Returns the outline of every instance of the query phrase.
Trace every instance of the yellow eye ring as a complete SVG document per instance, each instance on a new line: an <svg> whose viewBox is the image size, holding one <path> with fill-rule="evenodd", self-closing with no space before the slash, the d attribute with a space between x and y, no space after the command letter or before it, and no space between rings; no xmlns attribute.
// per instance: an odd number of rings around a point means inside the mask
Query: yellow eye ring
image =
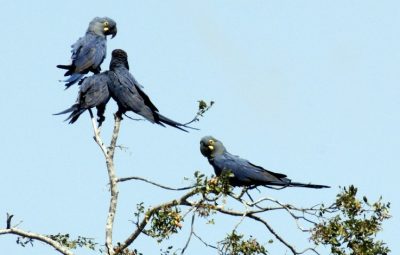
<svg viewBox="0 0 400 255"><path fill-rule="evenodd" d="M110 22L106 21L102 24L107 27L109 24L109 23Z"/></svg>
<svg viewBox="0 0 400 255"><path fill-rule="evenodd" d="M211 139L208 141L209 146L210 145L214 145L215 141Z"/></svg>

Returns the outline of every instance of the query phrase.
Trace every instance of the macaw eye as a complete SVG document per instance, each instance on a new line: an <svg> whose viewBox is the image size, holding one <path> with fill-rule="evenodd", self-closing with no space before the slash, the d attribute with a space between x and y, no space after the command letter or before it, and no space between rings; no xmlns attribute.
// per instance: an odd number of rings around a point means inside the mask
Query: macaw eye
<svg viewBox="0 0 400 255"><path fill-rule="evenodd" d="M110 24L108 23L110 22L106 21L102 24L106 27Z"/></svg>
<svg viewBox="0 0 400 255"><path fill-rule="evenodd" d="M211 139L208 141L209 145L214 145L215 141Z"/></svg>

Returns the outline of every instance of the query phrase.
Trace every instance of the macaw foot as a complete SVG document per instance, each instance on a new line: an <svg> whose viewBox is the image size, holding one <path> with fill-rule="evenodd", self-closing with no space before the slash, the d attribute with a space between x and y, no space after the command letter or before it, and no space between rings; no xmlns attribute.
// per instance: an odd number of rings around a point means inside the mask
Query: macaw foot
<svg viewBox="0 0 400 255"><path fill-rule="evenodd" d="M123 120L123 116L122 118L123 113L119 111L118 111L114 114L114 118L120 118L118 119Z"/></svg>
<svg viewBox="0 0 400 255"><path fill-rule="evenodd" d="M97 121L99 130L101 128L102 124L105 120L105 117L103 116L98 116Z"/></svg>

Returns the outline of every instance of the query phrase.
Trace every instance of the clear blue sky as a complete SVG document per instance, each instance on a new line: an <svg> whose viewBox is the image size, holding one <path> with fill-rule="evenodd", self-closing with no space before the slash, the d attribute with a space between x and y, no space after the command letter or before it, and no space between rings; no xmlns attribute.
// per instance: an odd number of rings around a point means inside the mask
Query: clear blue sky
<svg viewBox="0 0 400 255"><path fill-rule="evenodd" d="M400 252L398 241L400 209L397 196L400 164L399 74L400 66L400 3L395 1L171 1L75 1L2 1L2 31L0 67L0 102L2 145L0 150L1 166L0 191L0 224L4 227L6 211L15 214L15 222L22 220L21 228L41 233L68 233L96 238L101 244L104 239L104 226L109 197L106 170L101 152L93 140L88 114L84 114L75 125L65 124L63 117L51 115L68 107L76 100L77 86L65 91L59 80L63 78L63 72L54 66L69 62L71 44L86 31L88 23L94 16L109 16L118 23L118 35L108 42L108 55L102 67L107 70L111 51L118 47L128 52L132 72L163 114L180 121L189 120L197 109L197 99L215 100L217 104L198 125L201 131L186 134L171 128L163 128L144 121L123 120L119 143L130 148L126 152L118 151L116 157L117 176L137 175L172 186L187 185L183 180L197 170L212 174L213 170L199 152L199 141L202 136L211 134L223 141L229 151L269 169L285 173L294 180L332 185L333 189L320 191L300 189L287 189L279 192L263 189L261 194L300 206L333 201L339 186L354 184L360 192L375 201L381 194L385 201L391 201L393 218L386 224L380 236L396 254ZM156 189L151 186L134 182L120 185L120 202L115 228L115 240L123 240L133 229L131 222L136 203L145 200L147 206L173 198L178 195ZM277 215L269 221L274 228L300 249L308 245L307 237L296 233L295 224L282 215ZM53 250L38 244L33 249L16 247L13 236L1 236L0 250L9 254L53 254ZM217 226L199 226L198 232L208 241L222 237L238 221L219 219ZM157 254L161 246L146 236L137 240L136 247L148 254ZM262 243L273 237L264 230L245 222L240 231L260 237ZM109 140L114 104L107 108L103 139ZM215 254L197 241L189 246L188 254ZM187 239L184 235L162 243L165 248L169 243L181 248ZM276 243L269 249L282 255L286 250ZM93 254L84 250L80 254Z"/></svg>

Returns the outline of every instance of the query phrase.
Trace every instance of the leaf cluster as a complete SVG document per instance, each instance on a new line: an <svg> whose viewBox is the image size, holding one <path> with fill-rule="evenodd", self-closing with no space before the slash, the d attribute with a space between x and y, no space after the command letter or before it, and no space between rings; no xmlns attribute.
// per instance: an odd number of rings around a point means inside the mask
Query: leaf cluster
<svg viewBox="0 0 400 255"><path fill-rule="evenodd" d="M194 175L195 175L196 181L196 188L198 193L202 194L202 196L208 200L213 200L213 199L208 196L210 194L215 196L214 200L216 199L220 197L221 195L225 196L231 194L233 188L229 183L229 178L233 177L232 173L228 171L221 174L220 176L209 179L203 174L199 173L201 172L196 171Z"/></svg>
<svg viewBox="0 0 400 255"><path fill-rule="evenodd" d="M246 241L243 234L238 234L235 230L227 235L225 239L219 242L219 249L220 253L224 255L227 254L248 255L267 254L267 250L254 238L250 236Z"/></svg>
<svg viewBox="0 0 400 255"><path fill-rule="evenodd" d="M82 247L94 250L96 249L97 243L93 241L95 239L80 236L79 235L77 239L70 239L70 235L68 234L63 234L59 233L55 235L48 235L47 237L51 238L53 240L58 242L63 245L63 246L71 249L75 249L79 247L82 248Z"/></svg>
<svg viewBox="0 0 400 255"><path fill-rule="evenodd" d="M165 206L152 213L151 220L150 229L146 230L146 234L154 238L159 242L163 241L164 239L168 239L170 235L178 232L178 230L182 228L182 223L183 219L180 213L180 209L175 206Z"/></svg>
<svg viewBox="0 0 400 255"><path fill-rule="evenodd" d="M330 247L332 255L387 255L391 250L381 241L376 239L377 233L382 230L382 222L390 218L389 211L390 203L383 203L380 199L372 204L368 203L368 199L365 197L361 200L357 198L357 188L351 186L347 188L345 187L337 196L334 208L336 214L316 225L312 232L311 238L316 245L322 244ZM321 207L320 216L322 217L330 211Z"/></svg>

